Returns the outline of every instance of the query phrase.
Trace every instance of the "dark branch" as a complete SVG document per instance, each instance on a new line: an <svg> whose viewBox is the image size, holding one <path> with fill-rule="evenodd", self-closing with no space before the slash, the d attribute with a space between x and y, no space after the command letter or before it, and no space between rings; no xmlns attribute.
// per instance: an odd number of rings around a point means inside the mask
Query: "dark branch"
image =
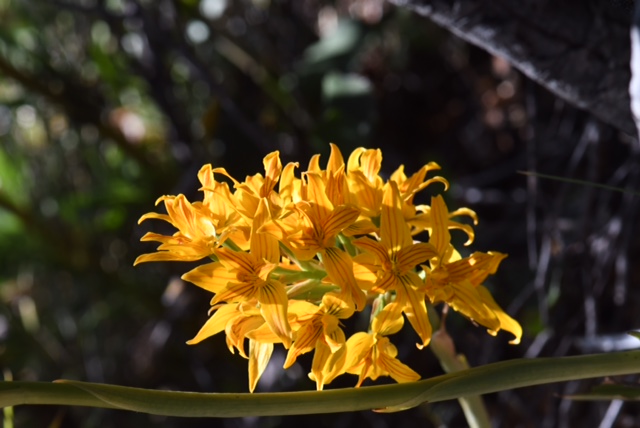
<svg viewBox="0 0 640 428"><path fill-rule="evenodd" d="M397 5L408 7L446 28L461 38L509 61L529 77L576 106L588 110L602 120L629 134L636 134L631 114L628 89L630 77L629 65L630 53L629 35L633 4L631 0L606 1L602 0L570 0L559 2L543 0L491 0L390 0Z"/></svg>

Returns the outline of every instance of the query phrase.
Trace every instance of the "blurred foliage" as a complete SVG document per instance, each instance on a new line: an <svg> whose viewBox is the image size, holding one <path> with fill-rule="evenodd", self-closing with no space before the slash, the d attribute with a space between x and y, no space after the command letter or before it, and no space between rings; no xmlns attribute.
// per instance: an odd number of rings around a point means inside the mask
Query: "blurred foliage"
<svg viewBox="0 0 640 428"><path fill-rule="evenodd" d="M637 190L640 180L637 141L569 106L528 81L503 60L469 46L429 22L378 0L29 0L0 0L0 241L0 361L7 378L45 381L64 378L155 388L223 392L246 391L246 361L230 354L220 336L195 347L185 345L206 318L209 296L177 279L187 266L152 264L132 269L132 260L152 248L137 241L151 227L167 235L171 231L158 224L135 225L159 195L183 193L192 198L197 190L196 172L204 162L224 167L237 178L259 171L264 154L279 149L284 162L308 158L313 152L327 155L332 141L346 153L359 146L382 147L387 174L402 162L409 173L431 160L441 163L453 185L448 197L479 212L478 247L511 254L495 281L496 298L526 329L522 346L508 346L506 337L491 338L452 315L447 320L449 332L472 366L509 358L594 352L627 346L615 335L636 327L640 305L638 257L638 197L517 175L516 170L532 170ZM15 426L236 426L403 426L462 426L465 419L454 401L390 415L372 413L231 420L182 420L83 408L16 408ZM588 426L604 417L607 406L564 401L555 397L587 391L592 384L585 381L495 394L485 398L497 426ZM309 358L286 372L279 369L285 355L277 353L258 387L262 390L306 390ZM430 352L413 349L411 332L406 329L399 356L426 377L442 373ZM610 426L639 426L638 406L631 403L618 410ZM335 386L352 386L355 380L335 381Z"/></svg>

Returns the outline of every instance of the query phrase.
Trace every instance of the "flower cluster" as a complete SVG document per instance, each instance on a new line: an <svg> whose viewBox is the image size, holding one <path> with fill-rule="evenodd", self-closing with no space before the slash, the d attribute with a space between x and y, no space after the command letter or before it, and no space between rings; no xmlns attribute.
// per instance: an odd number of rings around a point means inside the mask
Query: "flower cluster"
<svg viewBox="0 0 640 428"><path fill-rule="evenodd" d="M300 355L314 351L310 377L320 389L342 373L358 374L358 386L367 378L390 376L398 382L415 381L421 376L397 359L397 350L388 337L402 329L405 316L419 337L418 348L428 345L432 332L426 305L444 303L496 334L501 328L512 333L517 344L522 332L520 325L502 311L482 284L507 255L495 252L475 252L463 258L450 242L450 229L459 229L468 235L467 245L474 241L473 227L453 219L465 215L477 223L476 213L466 208L449 211L441 194L431 198L431 205L415 205L413 196L435 182L449 187L444 177L426 177L440 166L431 162L408 178L401 165L386 182L380 175L382 157L381 150L357 148L345 162L339 148L333 144L325 170L321 168L319 155L312 157L307 171L295 177L296 162L283 167L277 151L264 157L264 172L237 182L224 168L203 167L198 175L204 200L191 203L182 195L160 197L168 214L148 213L139 220L158 219L171 223L178 230L172 237L149 232L141 240L161 242L157 252L139 256L134 264L152 261L193 261L205 258L212 260L185 274L182 278L212 293L210 317L189 344L195 344L224 330L229 350L249 359L249 389L253 391L273 352L274 344L282 344L288 351L284 368L292 366ZM369 331L357 332L347 339L340 322L371 306ZM421 234L429 237L427 243L414 240Z"/></svg>

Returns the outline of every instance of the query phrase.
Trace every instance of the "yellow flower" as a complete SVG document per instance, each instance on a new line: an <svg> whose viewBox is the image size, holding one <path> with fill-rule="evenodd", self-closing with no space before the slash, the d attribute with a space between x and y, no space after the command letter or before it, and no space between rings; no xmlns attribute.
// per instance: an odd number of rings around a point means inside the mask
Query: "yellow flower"
<svg viewBox="0 0 640 428"><path fill-rule="evenodd" d="M243 303L217 305L211 309L216 311L206 322L194 338L187 342L187 344L196 344L207 338L225 330L227 346L232 354L236 348L243 358L249 359L249 388L252 393L268 363L273 351L273 342L261 342L249 337L249 355L245 354L244 341L249 334L265 324L264 319L259 310L251 303L245 302Z"/></svg>
<svg viewBox="0 0 640 428"><path fill-rule="evenodd" d="M298 356L315 349L311 372L308 377L316 381L318 391L322 389L324 385L329 383L336 377L341 374L346 355L345 336L340 326L340 319L347 319L354 313L352 305L346 302L334 293L328 293L323 296L322 303L319 307L307 302L299 302L291 308L291 312L297 317L295 323L297 329L294 342L288 352L284 365L285 369L294 364Z"/></svg>
<svg viewBox="0 0 640 428"><path fill-rule="evenodd" d="M434 162L430 162L408 178L404 172L404 166L402 165L391 175L390 180L397 183L402 203L402 211L404 218L408 221L410 225L413 225L412 221L416 216L416 208L413 203L414 196L419 192L431 184L438 182L443 184L445 192L449 185L447 180L442 177L438 176L425 180L427 174L431 171L440 169L440 166ZM411 232L414 234L418 233L422 230L416 230Z"/></svg>
<svg viewBox="0 0 640 428"><path fill-rule="evenodd" d="M281 238L291 250L298 260L309 260L319 254L330 280L341 288L346 300L353 303L357 310L362 310L367 302L363 291L359 288L353 273L352 261L349 255L335 246L337 234L355 222L360 212L356 207L349 205L334 206L327 196L325 185L319 173L308 172L305 176L301 190L304 200L296 204L298 215L289 217L280 223L284 234Z"/></svg>
<svg viewBox="0 0 640 428"><path fill-rule="evenodd" d="M431 207L431 216L432 228L429 242L436 248L437 255L430 260L431 267L423 266L426 272L425 291L433 303L445 302L457 311L488 328L489 333L495 335L501 328L510 332L516 337L510 342L515 344L519 343L522 333L522 327L504 312L495 302L486 288L480 286L486 279L488 275L495 273L500 263L508 255L495 252L482 253L476 252L465 258L461 258L450 244L450 234L448 230L449 214L443 198L440 195L432 198Z"/></svg>
<svg viewBox="0 0 640 428"><path fill-rule="evenodd" d="M421 339L420 348L426 346L430 340L432 329L428 319L424 296L422 281L414 270L418 264L427 260L436 255L435 249L431 245L424 243L413 244L409 229L402 215L397 183L391 181L385 187L380 224L380 242L376 241L368 237L364 237L354 241L354 245L361 249L370 253L376 258L377 274L377 279L371 290L378 293L395 292L397 304L392 307L396 310L389 315L400 319L403 311Z"/></svg>
<svg viewBox="0 0 640 428"><path fill-rule="evenodd" d="M267 240L262 239L265 235L252 232L250 244L250 252L241 252L223 248L214 251L219 261L200 266L185 274L182 278L216 294L211 302L212 306L221 302L246 302L256 299L260 307L260 311L266 322L272 330L282 341L286 348L291 344L291 329L287 319L287 312L288 300L284 284L270 277L271 272L276 268L279 257L279 252L273 252L273 248ZM261 200L254 219L255 227L259 227L266 217L266 202Z"/></svg>
<svg viewBox="0 0 640 428"><path fill-rule="evenodd" d="M195 261L211 255L214 249L218 247L223 237L216 235L216 222L203 207L200 203L191 204L184 195L176 196L162 196L156 203L163 201L168 214L148 213L142 216L138 224L148 219L160 219L170 223L179 230L172 236L166 236L151 232L146 233L140 241L156 241L161 243L156 253L145 254L141 255L135 260L134 265L145 262L156 261Z"/></svg>
<svg viewBox="0 0 640 428"><path fill-rule="evenodd" d="M344 365L346 373L358 375L359 377L356 387L359 387L366 378L374 380L381 376L390 376L399 383L420 380L420 375L404 364L397 360L397 349L386 336L396 333L403 327L403 318L395 315L398 311L396 303L391 303L384 308L374 319L372 323L372 329L371 333L357 332L346 341L347 353Z"/></svg>
<svg viewBox="0 0 640 428"><path fill-rule="evenodd" d="M382 159L382 152L378 149L365 149L361 147L353 151L348 160L347 167L347 177L349 190L355 197L357 205L366 217L373 218L379 215L382 203L383 187L384 183L382 179L379 175Z"/></svg>

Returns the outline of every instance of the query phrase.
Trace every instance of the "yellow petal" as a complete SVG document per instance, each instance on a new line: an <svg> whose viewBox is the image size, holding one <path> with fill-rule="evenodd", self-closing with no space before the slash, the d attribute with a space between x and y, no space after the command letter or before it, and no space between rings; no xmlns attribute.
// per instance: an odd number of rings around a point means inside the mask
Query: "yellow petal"
<svg viewBox="0 0 640 428"><path fill-rule="evenodd" d="M353 368L361 364L362 362L371 352L375 342L372 334L363 332L358 332L351 336L346 342L347 350L347 354L344 367L347 372L354 374L358 374L359 372L354 373Z"/></svg>
<svg viewBox="0 0 640 428"><path fill-rule="evenodd" d="M391 262L387 249L380 243L368 237L364 237L356 239L352 243L357 247L372 254L376 258L378 262L383 268L387 267L390 268Z"/></svg>
<svg viewBox="0 0 640 428"><path fill-rule="evenodd" d="M305 176L307 180L306 186L303 185L303 195L311 208L310 217L316 227L320 228L321 224L329 215L333 209L333 205L326 194L326 187L321 176L317 173L307 173Z"/></svg>
<svg viewBox="0 0 640 428"><path fill-rule="evenodd" d="M299 163L288 163L285 167L281 174L279 186L279 193L285 204L298 201L294 200L299 196L300 180L295 178L294 172L295 168L299 167Z"/></svg>
<svg viewBox="0 0 640 428"><path fill-rule="evenodd" d="M451 285L454 291L453 299L447 302L453 309L472 319L478 323L486 327L491 331L496 331L500 329L500 321L495 312L485 304L485 297L478 291L479 287L475 287L470 282L466 281L465 282L453 283Z"/></svg>
<svg viewBox="0 0 640 428"><path fill-rule="evenodd" d="M191 282L200 287L213 293L218 293L225 289L230 281L236 281L237 277L236 273L231 272L219 262L214 262L202 265L182 275L181 279Z"/></svg>
<svg viewBox="0 0 640 428"><path fill-rule="evenodd" d="M327 171L333 173L337 172L339 169L344 167L344 159L338 146L330 142L331 152L327 165Z"/></svg>
<svg viewBox="0 0 640 428"><path fill-rule="evenodd" d="M477 290L483 301L494 313L498 318L500 322L500 328L513 334L516 337L509 343L514 344L519 344L522 336L522 328L518 322L505 313L495 301L488 290L482 286L478 286ZM495 334L494 330L489 332Z"/></svg>
<svg viewBox="0 0 640 428"><path fill-rule="evenodd" d="M315 348L318 340L322 334L322 327L321 323L316 322L312 319L304 324L296 333L295 340L289 350L283 368L287 369L289 367L294 364L298 356L309 352Z"/></svg>
<svg viewBox="0 0 640 428"><path fill-rule="evenodd" d="M233 304L228 304L220 307L206 322L194 338L186 342L188 345L196 344L207 338L225 330L228 323L242 315L237 309L237 305Z"/></svg>
<svg viewBox="0 0 640 428"><path fill-rule="evenodd" d="M279 242L277 238L271 234L259 232L263 225L267 223L271 218L266 198L261 198L253 220L251 229L250 248L251 253L259 260L263 259L276 264L280 258Z"/></svg>
<svg viewBox="0 0 640 428"><path fill-rule="evenodd" d="M280 160L278 151L274 151L266 156L263 161L265 172L265 179L260 192L260 197L267 197L273 189L277 183L282 169L282 164Z"/></svg>
<svg viewBox="0 0 640 428"><path fill-rule="evenodd" d="M442 195L439 195L431 198L431 218L432 228L429 243L433 245L441 256L446 252L450 242L450 234L448 230L448 211Z"/></svg>
<svg viewBox="0 0 640 428"><path fill-rule="evenodd" d="M406 272L414 269L417 265L426 261L433 257L439 255L432 245L424 243L418 243L402 248L397 255L397 267L400 272Z"/></svg>
<svg viewBox="0 0 640 428"><path fill-rule="evenodd" d="M423 293L414 289L412 285L415 281L415 278L408 278L412 275L407 275L402 277L402 282L404 289L403 293L406 297L406 303L403 310L412 326L421 339L421 343L417 344L417 348L421 349L428 345L432 334L432 328L429 321ZM412 272L417 278L417 274Z"/></svg>
<svg viewBox="0 0 640 428"><path fill-rule="evenodd" d="M170 216L166 214L163 214L152 212L144 214L138 221L138 224L140 224L144 221L150 219L157 219L172 223Z"/></svg>
<svg viewBox="0 0 640 428"><path fill-rule="evenodd" d="M401 383L405 382L416 381L420 379L420 375L403 363L384 352L381 352L377 362L379 367L397 382ZM378 346L385 346L383 342ZM382 340L388 340L385 336Z"/></svg>
<svg viewBox="0 0 640 428"><path fill-rule="evenodd" d="M378 227L368 218L361 218L352 224L342 232L347 236L364 235L373 233L378 231Z"/></svg>
<svg viewBox="0 0 640 428"><path fill-rule="evenodd" d="M384 309L377 314L372 322L371 329L373 332L384 336L394 334L402 329L404 322L402 314L402 308L397 303L393 302L394 303L387 304Z"/></svg>
<svg viewBox="0 0 640 428"><path fill-rule="evenodd" d="M347 165L347 171L350 172L358 170L360 167L360 158L362 154L366 151L366 149L362 147L358 147L360 148L357 148L350 154Z"/></svg>
<svg viewBox="0 0 640 428"><path fill-rule="evenodd" d="M134 262L134 266L146 262L171 261L196 261L201 259L205 256L199 253L192 254L172 252L168 251L159 251L161 252L151 253L145 254L138 256Z"/></svg>
<svg viewBox="0 0 640 428"><path fill-rule="evenodd" d="M283 284L277 281L269 281L267 284L259 289L257 298L260 303L261 312L266 322L277 336L278 335L282 340L286 349L291 345L292 333L287 317L287 311L288 301L285 289Z"/></svg>
<svg viewBox="0 0 640 428"><path fill-rule="evenodd" d="M308 376L316 382L317 390L322 390L324 385L329 383L338 376L343 373L344 363L346 360L346 347L343 340L343 345L334 351L325 344L319 341L316 347L312 364L311 372Z"/></svg>
<svg viewBox="0 0 640 428"><path fill-rule="evenodd" d="M365 150L360 158L361 169L369 181L373 183L380 179L378 175L381 168L382 158L382 153L380 149L368 149L370 150Z"/></svg>
<svg viewBox="0 0 640 428"><path fill-rule="evenodd" d="M408 226L402 214L397 184L391 180L385 187L380 222L380 226L381 244L387 249L393 252L398 252L400 249L411 245L412 241Z"/></svg>
<svg viewBox="0 0 640 428"><path fill-rule="evenodd" d="M329 314L341 319L345 319L349 318L353 315L354 311L353 305L346 301L338 295L334 293L326 293L322 299L322 303L321 308L324 309L325 313Z"/></svg>
<svg viewBox="0 0 640 428"><path fill-rule="evenodd" d="M255 269L257 262L256 257L249 253L235 251L225 248L215 249L215 253L218 257L221 263L229 269L236 269L242 272L251 273L255 273Z"/></svg>
<svg viewBox="0 0 640 428"><path fill-rule="evenodd" d="M249 386L250 392L254 391L258 381L266 368L271 357L274 347L272 343L261 343L254 340L249 340Z"/></svg>
<svg viewBox="0 0 640 428"><path fill-rule="evenodd" d="M343 230L355 222L359 215L360 210L355 207L343 205L335 208L324 221L322 227L325 237L335 237Z"/></svg>
<svg viewBox="0 0 640 428"><path fill-rule="evenodd" d="M353 272L353 263L348 254L338 248L332 247L322 251L322 260L326 271L332 282L339 286L347 300L352 301L357 311L363 310L366 304L366 295L359 287Z"/></svg>
<svg viewBox="0 0 640 428"><path fill-rule="evenodd" d="M240 282L229 282L226 287L215 295L211 302L212 306L221 302L245 302L257 297L259 290L254 283Z"/></svg>
<svg viewBox="0 0 640 428"><path fill-rule="evenodd" d="M377 275L378 267L375 266L375 259L373 255L369 253L363 253L353 258L353 270L356 281L361 289L366 290L370 290L377 280Z"/></svg>

